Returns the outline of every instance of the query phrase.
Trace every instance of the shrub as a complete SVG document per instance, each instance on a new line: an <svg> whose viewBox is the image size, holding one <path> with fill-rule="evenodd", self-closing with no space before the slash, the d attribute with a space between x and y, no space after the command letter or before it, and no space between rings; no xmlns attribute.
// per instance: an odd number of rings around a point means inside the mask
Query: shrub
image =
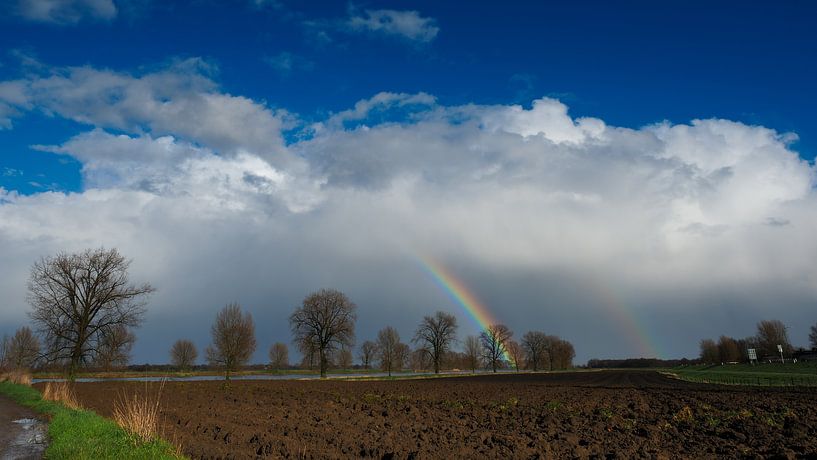
<svg viewBox="0 0 817 460"><path fill-rule="evenodd" d="M165 383L163 379L156 394L152 396L147 385L143 397L135 392L129 397L124 394L121 395L114 408L113 417L115 422L131 435L143 442L148 442L159 437L158 431L161 394Z"/></svg>
<svg viewBox="0 0 817 460"><path fill-rule="evenodd" d="M68 382L47 382L43 390L42 399L52 401L59 402L72 409L79 410L83 409L76 396L76 395Z"/></svg>

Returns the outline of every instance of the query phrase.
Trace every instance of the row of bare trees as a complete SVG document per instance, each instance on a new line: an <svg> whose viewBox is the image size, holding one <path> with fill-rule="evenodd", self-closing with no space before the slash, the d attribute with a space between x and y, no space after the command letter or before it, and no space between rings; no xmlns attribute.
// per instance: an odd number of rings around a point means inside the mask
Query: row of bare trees
<svg viewBox="0 0 817 460"><path fill-rule="evenodd" d="M133 332L143 321L149 296L156 290L149 284L132 284L127 273L131 262L114 249L102 248L41 258L33 265L28 282L28 301L32 308L29 312L37 331L24 327L0 343L0 366L30 368L46 363L65 367L71 379L81 367L88 366L107 369L127 365L136 338ZM546 347L527 337L542 333L527 333L521 345L512 340L512 333L505 325L491 325L478 337L466 338L464 354L453 350L458 325L455 316L441 311L423 318L411 339L415 349L402 342L395 328L387 327L379 332L376 341L363 342L360 356L365 368L377 362L388 373L407 367L440 370L444 363L468 364L472 369L483 366L496 370L511 361L518 369L523 363L537 371L544 362L543 353L547 353L547 361L551 367L569 366L573 356L572 345L560 353L556 350L565 343L548 339ZM308 295L288 318L294 344L304 358L304 365L319 367L321 375L325 376L330 363L347 368L352 366L355 337L356 306L342 291L324 289ZM226 376L247 364L256 349L255 327L251 314L243 311L238 303L230 303L218 313L211 328L212 343L203 351L208 365L224 369ZM191 340L178 340L170 350L171 363L181 369L191 369L200 355ZM289 366L289 353L286 344L278 342L271 347L269 354L272 366L279 369Z"/></svg>
<svg viewBox="0 0 817 460"><path fill-rule="evenodd" d="M387 327L380 331L376 341L365 341L360 348L360 359L365 369L377 362L382 370L390 373L408 365L415 369L431 367L437 374L445 364L453 368L478 369L488 368L494 372L509 365L517 369L542 370L565 369L571 367L575 353L572 344L560 338L537 331L530 331L523 336L521 344L513 340L513 333L507 326L500 324L490 325L478 336L468 336L464 339L462 353L451 350L457 341L456 336L457 325L455 316L442 312L424 317L411 341L419 346L412 352L408 345L400 342L399 335L393 327Z"/></svg>
<svg viewBox="0 0 817 460"><path fill-rule="evenodd" d="M783 322L776 320L764 320L757 323L755 336L739 339L726 336L721 336L717 341L710 339L701 340L699 344L700 350L700 359L705 363L720 363L749 361L748 350L755 349L759 359L779 356L778 345L782 346L784 355L791 355L794 350L788 336L788 329ZM811 348L817 349L817 323L810 330L809 339Z"/></svg>

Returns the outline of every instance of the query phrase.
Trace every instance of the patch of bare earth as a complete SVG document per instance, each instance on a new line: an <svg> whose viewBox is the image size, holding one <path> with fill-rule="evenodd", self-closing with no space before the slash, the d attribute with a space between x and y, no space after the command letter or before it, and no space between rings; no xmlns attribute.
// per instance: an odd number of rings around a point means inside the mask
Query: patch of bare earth
<svg viewBox="0 0 817 460"><path fill-rule="evenodd" d="M425 458L549 458L553 457L624 458L694 458L720 456L778 457L817 456L817 403L817 389L775 389L700 385L670 379L653 372L607 372L509 375L380 382L297 381L234 381L225 392L221 382L167 382L161 396L160 430L167 439L181 444L184 453L194 458L324 457ZM78 384L76 390L82 405L111 417L118 393L147 391L143 383L106 382Z"/></svg>

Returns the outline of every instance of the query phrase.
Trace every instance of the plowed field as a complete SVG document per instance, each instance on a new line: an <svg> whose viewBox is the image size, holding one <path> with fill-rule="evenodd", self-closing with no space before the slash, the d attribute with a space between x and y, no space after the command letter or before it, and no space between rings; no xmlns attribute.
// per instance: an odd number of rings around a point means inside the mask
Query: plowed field
<svg viewBox="0 0 817 460"><path fill-rule="evenodd" d="M167 439L181 443L184 453L194 458L250 458L263 457L332 458L361 457L388 458L659 458L744 457L817 457L817 389L732 387L686 383L652 372L605 371L581 373L498 375L401 381L360 382L348 381L236 381L225 390L220 382L167 382L162 392L162 428ZM76 384L81 403L108 417L119 394L146 391L145 383L105 382Z"/></svg>

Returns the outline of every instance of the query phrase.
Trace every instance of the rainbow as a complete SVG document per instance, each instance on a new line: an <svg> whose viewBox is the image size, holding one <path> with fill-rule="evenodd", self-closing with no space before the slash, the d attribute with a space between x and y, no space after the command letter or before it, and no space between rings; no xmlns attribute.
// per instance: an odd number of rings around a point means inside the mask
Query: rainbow
<svg viewBox="0 0 817 460"><path fill-rule="evenodd" d="M469 290L463 282L441 264L428 256L418 257L419 264L422 268L449 297L457 304L461 306L478 327L481 331L487 329L489 325L500 324L484 304ZM504 355L507 361L513 363L506 348Z"/></svg>
<svg viewBox="0 0 817 460"><path fill-rule="evenodd" d="M599 279L586 279L585 287L587 291L593 294L597 301L604 307L607 314L622 335L628 339L632 348L643 358L662 358L665 354L660 351L658 343L651 335L650 328L646 326L634 309L622 300L622 296L618 294L610 284Z"/></svg>

